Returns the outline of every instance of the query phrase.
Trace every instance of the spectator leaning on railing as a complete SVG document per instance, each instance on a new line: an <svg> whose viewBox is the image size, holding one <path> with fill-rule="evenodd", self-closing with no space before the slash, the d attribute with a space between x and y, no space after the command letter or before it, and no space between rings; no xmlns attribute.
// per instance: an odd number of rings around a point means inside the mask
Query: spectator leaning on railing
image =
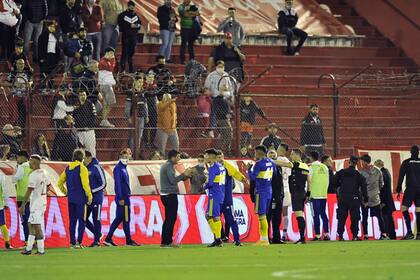
<svg viewBox="0 0 420 280"><path fill-rule="evenodd" d="M27 56L29 55L31 39L33 38L33 50L32 57L33 61L38 61L37 52L38 45L38 39L41 34L43 30L44 20L48 19L47 18L48 12L48 5L47 0L31 0L27 1L23 1L22 9L22 13L26 20L24 30L24 51Z"/></svg>
<svg viewBox="0 0 420 280"><path fill-rule="evenodd" d="M175 38L176 24L178 20L175 11L171 6L171 0L164 0L164 5L160 6L157 11L157 16L159 23L160 35L162 42L162 44L159 50L159 54L165 57L167 63L174 63L171 59L172 44Z"/></svg>
<svg viewBox="0 0 420 280"><path fill-rule="evenodd" d="M94 129L96 125L96 109L94 105L87 99L87 94L83 91L79 91L79 107L73 111L73 115L75 122L75 126L77 129L77 134L80 144L82 144L85 149L91 152L94 157L96 157L96 138Z"/></svg>
<svg viewBox="0 0 420 280"><path fill-rule="evenodd" d="M155 142L155 146L164 154L166 149L167 142L169 141L172 149L178 150L179 146L179 140L177 132L177 113L176 98L172 98L171 94L164 94L162 100L157 103L157 130Z"/></svg>
<svg viewBox="0 0 420 280"><path fill-rule="evenodd" d="M118 21L118 16L124 9L122 5L119 0L101 0L100 3L103 9L104 17L104 24L102 28L102 53L104 53L106 49L110 47L116 50L118 41L119 34Z"/></svg>
<svg viewBox="0 0 420 280"><path fill-rule="evenodd" d="M87 39L92 42L94 50L93 51L93 59L99 61L100 57L102 42L102 34L101 34L103 19L104 16L102 7L96 3L96 0L87 0L82 8L82 19L87 30Z"/></svg>
<svg viewBox="0 0 420 280"><path fill-rule="evenodd" d="M220 23L217 29L218 32L229 33L231 33L233 38L233 44L236 46L240 46L242 42L245 38L245 33L243 28L241 24L237 21L235 17L236 9L233 7L229 7L228 10L228 17Z"/></svg>

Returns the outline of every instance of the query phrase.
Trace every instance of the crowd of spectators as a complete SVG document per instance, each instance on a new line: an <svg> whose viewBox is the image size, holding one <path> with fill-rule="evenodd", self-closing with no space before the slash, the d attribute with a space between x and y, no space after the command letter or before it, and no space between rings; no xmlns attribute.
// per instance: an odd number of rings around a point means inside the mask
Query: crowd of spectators
<svg viewBox="0 0 420 280"><path fill-rule="evenodd" d="M132 86L124 89L126 95L125 116L130 126L137 125L137 136L131 130L128 145L133 149L138 145L165 154L168 141L170 148L178 150L179 140L177 129L177 97L181 90L176 84L177 80L166 64L174 62L172 48L178 23L181 40L179 63L186 64L186 49L190 60L185 70L193 79L194 87L190 85L186 76L183 87L195 91L187 96L195 96L202 137L216 138L217 146L225 151L227 155L231 155L233 135L232 122L234 116L235 96L245 78L244 67L246 56L241 46L245 36L244 28L236 18L236 8L230 7L227 11L227 17L219 23L217 30L224 33L223 40L210 54L207 67L195 60L194 43L200 39L201 25L199 8L189 0L184 0L174 9L171 0L165 0L156 12L162 44L154 66L143 70L135 66L133 58L142 27L141 12L135 2L129 1L124 5L118 0L0 0L0 28L8 39L1 43L2 57L7 59L10 72L9 78L19 115L15 117L17 126L24 128L26 119L25 91L35 87L33 79L34 70L32 64L37 65L42 76L39 88L46 94L53 92L55 96L52 108L52 119L56 132L53 148L50 152L45 135L38 135L34 142L34 149L45 158L65 160L71 158L71 148L84 147L96 156L96 138L95 127L114 128L110 114L111 107L117 103L116 90L118 83L117 76L126 74L133 78ZM252 145L253 133L257 115L266 119L266 115L250 97L240 99L241 155L247 156ZM286 9L279 14L279 31L290 37L289 32L300 33L296 26L298 17L288 1ZM276 127L269 125L270 134L264 140L278 146ZM8 146L13 129L5 126L2 142ZM320 120L308 117L302 131L309 132L308 123L320 126ZM65 70L62 85L56 85L52 76ZM326 143L321 138L317 143L301 142L309 147ZM12 141L9 154L19 151ZM303 38L294 50L296 54L303 43ZM121 38L121 52L117 51L119 38ZM59 141L66 143L65 147L59 147ZM130 74L126 73L126 63ZM201 81L200 76L208 76ZM293 23L289 16L295 17Z"/></svg>

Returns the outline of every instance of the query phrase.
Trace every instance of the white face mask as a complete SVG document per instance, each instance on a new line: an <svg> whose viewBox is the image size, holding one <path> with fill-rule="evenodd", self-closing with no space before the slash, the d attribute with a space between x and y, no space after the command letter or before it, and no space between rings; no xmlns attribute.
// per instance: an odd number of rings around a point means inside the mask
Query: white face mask
<svg viewBox="0 0 420 280"><path fill-rule="evenodd" d="M205 167L205 162L201 163L198 163L198 166L203 167Z"/></svg>
<svg viewBox="0 0 420 280"><path fill-rule="evenodd" d="M129 161L129 159L123 159L125 158L121 159L120 158L121 163L125 165L128 165Z"/></svg>
<svg viewBox="0 0 420 280"><path fill-rule="evenodd" d="M216 68L216 72L219 74L223 74L224 72L224 68Z"/></svg>

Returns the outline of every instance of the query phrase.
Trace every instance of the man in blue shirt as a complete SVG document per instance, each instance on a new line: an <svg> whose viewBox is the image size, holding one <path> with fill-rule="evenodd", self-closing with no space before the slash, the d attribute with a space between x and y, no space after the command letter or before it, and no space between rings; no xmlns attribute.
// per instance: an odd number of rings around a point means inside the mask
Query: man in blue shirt
<svg viewBox="0 0 420 280"><path fill-rule="evenodd" d="M130 226L130 197L131 193L129 179L129 175L127 170L127 166L131 156L128 150L124 149L120 154L120 159L118 163L115 167L113 171L114 182L115 192L115 201L117 205L115 218L111 225L107 236L104 242L104 245L109 246L117 246L112 239L114 232L122 222L126 240L126 244L129 246L138 246L138 244L131 239Z"/></svg>
<svg viewBox="0 0 420 280"><path fill-rule="evenodd" d="M104 189L106 188L106 179L104 171L97 159L93 157L89 151L85 151L85 157L84 164L87 168L89 173L89 182L91 190L93 197L92 204L88 206L87 213L87 218L92 214L92 218L93 224L88 219L86 222L86 228L90 230L94 235L94 241L90 247L100 247L101 229L101 212L104 193Z"/></svg>
<svg viewBox="0 0 420 280"><path fill-rule="evenodd" d="M267 216L271 201L272 195L272 178L277 169L273 161L266 157L267 149L264 145L260 145L255 148L256 158L256 162L254 166L250 166L249 171L248 169L250 180L254 182L255 188L255 210L256 214L258 214L259 218L260 239L256 245L265 246L269 246L268 233L268 225Z"/></svg>
<svg viewBox="0 0 420 280"><path fill-rule="evenodd" d="M87 206L92 203L92 195L89 183L88 169L83 164L85 154L83 150L78 149L73 152L73 162L69 163L69 166L61 173L58 183L58 187L63 193L68 195L69 221L69 230L71 247L77 249L83 249L82 242L85 229L85 224L87 216ZM77 244L75 235L77 222L78 224L78 237ZM66 188L64 187L64 183L66 183Z"/></svg>
<svg viewBox="0 0 420 280"><path fill-rule="evenodd" d="M205 153L209 166L208 170L209 174L208 181L205 186L208 193L208 205L206 215L207 220L212 231L215 237L215 241L207 247L222 247L221 234L222 225L220 219L221 209L224 199L226 172L225 168L221 164L217 162L217 151L214 149L208 149Z"/></svg>

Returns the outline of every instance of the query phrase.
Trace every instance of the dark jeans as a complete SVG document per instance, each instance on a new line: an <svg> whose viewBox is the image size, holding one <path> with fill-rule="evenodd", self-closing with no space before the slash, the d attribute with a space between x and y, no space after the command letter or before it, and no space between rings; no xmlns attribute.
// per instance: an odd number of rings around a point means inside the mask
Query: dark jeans
<svg viewBox="0 0 420 280"><path fill-rule="evenodd" d="M0 45L1 51L0 55L0 59L9 59L10 55L12 54L14 50L16 33L16 29L15 27L11 27L4 24L0 23L0 30L1 36Z"/></svg>
<svg viewBox="0 0 420 280"><path fill-rule="evenodd" d="M339 236L343 236L345 224L350 211L351 226L351 230L353 237L357 236L359 229L358 225L360 218L360 205L361 205L359 197L348 196L350 197L340 197L338 203L338 223L337 232Z"/></svg>
<svg viewBox="0 0 420 280"><path fill-rule="evenodd" d="M314 219L314 223L315 231L316 235L320 235L320 219L322 219L324 233L329 233L329 221L326 212L326 206L327 200L325 199L313 199L312 201L312 205L314 213L313 212Z"/></svg>
<svg viewBox="0 0 420 280"><path fill-rule="evenodd" d="M25 241L25 243L28 239L29 231L28 225L28 221L30 213L30 206L29 201L25 206L25 211L23 215L21 215L21 221L24 233ZM22 201L18 201L17 204L19 209L22 204Z"/></svg>
<svg viewBox="0 0 420 280"><path fill-rule="evenodd" d="M170 194L168 195L163 195L161 196L161 200L165 208L165 219L163 223L162 230L162 237L161 244L164 245L169 245L173 243L173 239L172 239L174 227L177 218L178 204L177 194Z"/></svg>
<svg viewBox="0 0 420 280"><path fill-rule="evenodd" d="M180 62L183 63L185 62L185 50L188 44L189 59L191 60L195 58L194 53L194 41L195 41L193 29L188 29L182 28L181 31L181 39L180 58Z"/></svg>
<svg viewBox="0 0 420 280"><path fill-rule="evenodd" d="M382 215L382 212L379 204L378 206L370 207L363 207L362 205L362 217L363 233L364 235L368 235L368 225L369 209L370 211L370 216L375 217L377 217L381 233L386 233L384 222Z"/></svg>
<svg viewBox="0 0 420 280"><path fill-rule="evenodd" d="M59 61L57 58L56 54L48 53L44 61L40 62L39 61L40 71L46 78L45 83L44 83L40 86L43 88L53 89L54 87L54 81L53 77L51 77L47 78L50 75L58 65Z"/></svg>
<svg viewBox="0 0 420 280"><path fill-rule="evenodd" d="M124 36L122 36L122 48L121 65L120 70L121 72L125 70L125 65L127 60L128 61L129 71L130 73L134 72L133 60L133 56L135 52L135 48L137 43L137 38L132 36L128 37Z"/></svg>
<svg viewBox="0 0 420 280"><path fill-rule="evenodd" d="M306 32L298 28L294 27L292 28L284 28L282 31L282 33L286 35L287 39L287 50L289 54L293 54L295 52L299 52L300 49L306 40L308 35ZM293 51L292 48L291 43L293 36L295 36L299 38L299 42Z"/></svg>
<svg viewBox="0 0 420 280"><path fill-rule="evenodd" d="M278 199L276 199L280 201L278 203L274 197L273 197L271 201L270 207L267 215L267 219L270 229L270 223L271 221L272 231L272 243L278 243L281 241L280 228L282 217L283 199L284 198Z"/></svg>

